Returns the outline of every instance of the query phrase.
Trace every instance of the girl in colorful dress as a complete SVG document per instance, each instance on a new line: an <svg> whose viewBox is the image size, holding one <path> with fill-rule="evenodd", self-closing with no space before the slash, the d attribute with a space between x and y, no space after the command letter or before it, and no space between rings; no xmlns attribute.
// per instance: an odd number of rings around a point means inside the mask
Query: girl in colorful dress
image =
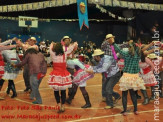
<svg viewBox="0 0 163 122"><path fill-rule="evenodd" d="M126 114L127 110L127 95L129 90L130 94L134 107L134 114L136 115L138 114L137 107L137 100L136 95L134 91L138 90L140 89L145 90L144 82L142 78L140 76L139 78L139 73L140 69L139 66L139 62L141 55L140 51L141 52L140 48L136 46L134 42L129 42L129 52L125 52L118 47L117 44L114 43L114 38L111 39L109 43L114 45L115 49L121 54L124 60L124 64L123 75L120 79L120 83L119 85L122 92L122 99L123 109L125 109L121 112L124 116L128 115Z"/></svg>
<svg viewBox="0 0 163 122"><path fill-rule="evenodd" d="M140 72L140 76L141 76L145 83L145 86L150 86L151 87L151 91L152 95L150 99L153 100L154 98L154 93L153 89L154 91L154 86L157 85L157 82L155 77L153 73L154 69L154 65L152 61L147 57L145 57L145 56L142 52L141 59L141 63L140 61L139 65L141 69Z"/></svg>
<svg viewBox="0 0 163 122"><path fill-rule="evenodd" d="M3 53L2 54L4 58L5 64L5 72L3 77L1 78L7 80L8 80L8 85L7 94L11 93L10 92L11 89L13 93L14 94L10 97L12 98L17 97L16 88L15 89L14 79L16 79L18 74L19 74L20 68L14 68L10 65L13 64L17 64L21 61L20 60L16 52L16 50L5 50L1 52Z"/></svg>
<svg viewBox="0 0 163 122"><path fill-rule="evenodd" d="M5 65L2 54L1 53L3 50L8 50L14 48L16 48L16 45L12 45L6 46L4 45L11 44L13 40L9 40L7 41L6 41L2 43L0 43L0 92L1 91L3 84L5 80L2 79L2 78L4 74L4 67ZM3 100L5 98L0 97L0 100Z"/></svg>
<svg viewBox="0 0 163 122"><path fill-rule="evenodd" d="M54 89L54 95L57 103L60 108L58 112L64 112L65 110L64 106L66 98L66 88L71 88L72 86L72 81L70 73L66 70L66 63L67 55L70 54L77 45L77 43L74 43L64 54L63 48L61 44L62 43L58 43L54 44L52 43L50 46L50 54L52 58L53 64L53 70L50 74L50 77L48 81L49 86ZM59 91L61 91L61 95L60 97ZM61 98L61 103L60 101Z"/></svg>
<svg viewBox="0 0 163 122"><path fill-rule="evenodd" d="M76 70L75 74L74 72L73 83L74 83L72 93L66 101L69 104L71 104L72 100L74 97L77 91L78 86L79 86L85 100L86 104L80 108L87 108L91 107L91 103L90 102L88 93L85 88L86 86L86 81L93 77L93 75L86 72L85 69L91 70L93 68L90 66L82 63L77 59L68 59L67 61L67 65L68 67Z"/></svg>

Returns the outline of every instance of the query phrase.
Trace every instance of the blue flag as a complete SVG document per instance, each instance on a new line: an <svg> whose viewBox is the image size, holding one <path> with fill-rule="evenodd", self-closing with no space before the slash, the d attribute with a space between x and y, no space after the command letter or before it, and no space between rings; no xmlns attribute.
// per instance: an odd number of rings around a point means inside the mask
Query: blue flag
<svg viewBox="0 0 163 122"><path fill-rule="evenodd" d="M82 28L84 24L87 28L89 28L88 17L87 4L87 0L77 0L77 4L78 14L79 21L80 31Z"/></svg>

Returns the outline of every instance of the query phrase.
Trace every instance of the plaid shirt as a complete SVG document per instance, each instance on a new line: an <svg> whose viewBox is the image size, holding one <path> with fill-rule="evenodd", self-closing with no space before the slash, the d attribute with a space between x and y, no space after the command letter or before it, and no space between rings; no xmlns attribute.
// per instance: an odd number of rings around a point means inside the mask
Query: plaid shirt
<svg viewBox="0 0 163 122"><path fill-rule="evenodd" d="M132 56L128 53L130 52L126 52L120 49L117 44L114 44L115 49L123 56L124 60L124 67L123 72L130 73L131 74L135 74L139 73L140 70L139 65L140 55L139 57L137 53L136 52L135 56Z"/></svg>
<svg viewBox="0 0 163 122"><path fill-rule="evenodd" d="M109 43L107 42L109 41L104 41L101 46L101 50L105 52L104 54L106 55L113 56L112 51L112 50ZM121 48L128 48L128 43L124 43L126 44L119 44L117 45ZM116 51L117 51L117 50L116 49Z"/></svg>
<svg viewBox="0 0 163 122"><path fill-rule="evenodd" d="M104 55L104 56L100 61L97 66L93 66L93 72L98 73L103 73L104 72L108 78L114 76L118 71L119 73L119 69L118 66L116 62L112 56Z"/></svg>

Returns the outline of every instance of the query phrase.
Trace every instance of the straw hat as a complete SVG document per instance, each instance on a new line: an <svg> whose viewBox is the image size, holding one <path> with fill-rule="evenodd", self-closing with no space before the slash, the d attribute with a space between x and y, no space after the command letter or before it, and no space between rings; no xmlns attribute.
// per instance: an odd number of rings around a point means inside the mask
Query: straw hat
<svg viewBox="0 0 163 122"><path fill-rule="evenodd" d="M69 36L65 36L62 38L62 42L64 39L69 39L71 43L71 38Z"/></svg>
<svg viewBox="0 0 163 122"><path fill-rule="evenodd" d="M29 38L32 40L35 40L36 42L36 38L34 37Z"/></svg>
<svg viewBox="0 0 163 122"><path fill-rule="evenodd" d="M102 50L98 49L94 50L94 53L92 55L92 56L96 56L104 54L104 52Z"/></svg>
<svg viewBox="0 0 163 122"><path fill-rule="evenodd" d="M157 58L156 54L152 53L147 56L147 57L151 59L153 59Z"/></svg>
<svg viewBox="0 0 163 122"><path fill-rule="evenodd" d="M116 37L111 34L107 34L106 37L107 38L105 39L114 38Z"/></svg>
<svg viewBox="0 0 163 122"><path fill-rule="evenodd" d="M35 37L32 37L29 39L33 40L36 44L37 42L37 41Z"/></svg>

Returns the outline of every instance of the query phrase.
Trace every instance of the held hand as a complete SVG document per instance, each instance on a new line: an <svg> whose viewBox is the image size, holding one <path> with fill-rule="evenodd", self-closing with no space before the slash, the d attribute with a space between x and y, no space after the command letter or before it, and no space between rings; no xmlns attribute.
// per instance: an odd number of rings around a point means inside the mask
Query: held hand
<svg viewBox="0 0 163 122"><path fill-rule="evenodd" d="M94 73L93 70L89 70L85 69L86 72L90 74L93 74Z"/></svg>
<svg viewBox="0 0 163 122"><path fill-rule="evenodd" d="M16 68L16 65L13 63L11 63L11 66L15 68Z"/></svg>

